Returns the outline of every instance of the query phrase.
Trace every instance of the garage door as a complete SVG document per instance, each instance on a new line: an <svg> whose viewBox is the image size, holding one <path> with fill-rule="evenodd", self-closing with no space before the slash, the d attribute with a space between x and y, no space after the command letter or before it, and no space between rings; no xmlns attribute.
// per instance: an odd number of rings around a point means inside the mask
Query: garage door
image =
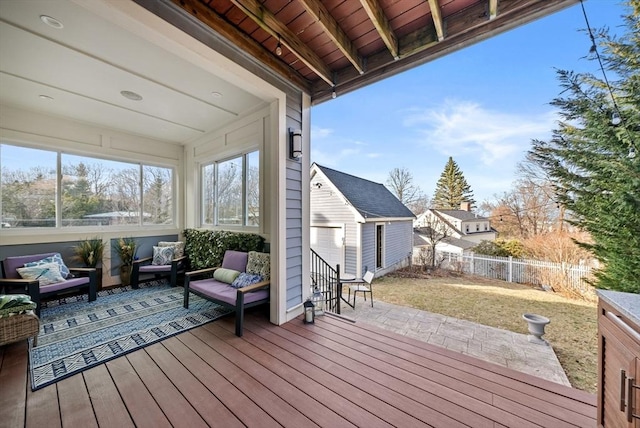
<svg viewBox="0 0 640 428"><path fill-rule="evenodd" d="M311 232L310 240L311 248L330 265L335 268L337 264L341 264L341 269L344 269L343 252L343 227L311 227L310 234Z"/></svg>

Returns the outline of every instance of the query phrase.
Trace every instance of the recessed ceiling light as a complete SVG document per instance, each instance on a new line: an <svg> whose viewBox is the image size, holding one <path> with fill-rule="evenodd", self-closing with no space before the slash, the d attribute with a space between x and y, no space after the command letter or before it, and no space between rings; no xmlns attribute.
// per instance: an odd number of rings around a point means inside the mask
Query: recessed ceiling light
<svg viewBox="0 0 640 428"><path fill-rule="evenodd" d="M142 96L134 92L125 90L120 92L120 94L124 97L131 100L138 101L142 100L143 98Z"/></svg>
<svg viewBox="0 0 640 428"><path fill-rule="evenodd" d="M41 15L40 18L42 22L51 27L57 29L61 29L65 26L60 21L52 17L45 15Z"/></svg>
<svg viewBox="0 0 640 428"><path fill-rule="evenodd" d="M215 91L213 92L211 92L212 97L216 98L220 98L224 95L222 93Z"/></svg>
<svg viewBox="0 0 640 428"><path fill-rule="evenodd" d="M54 99L53 97L46 95L43 94L39 95L39 98L45 100L49 101Z"/></svg>

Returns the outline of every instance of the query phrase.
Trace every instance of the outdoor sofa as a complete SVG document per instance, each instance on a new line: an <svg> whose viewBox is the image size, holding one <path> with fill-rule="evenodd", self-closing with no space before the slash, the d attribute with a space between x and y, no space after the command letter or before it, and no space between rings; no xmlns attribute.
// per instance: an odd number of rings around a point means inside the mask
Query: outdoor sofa
<svg viewBox="0 0 640 428"><path fill-rule="evenodd" d="M7 257L2 262L2 279L0 279L0 290L7 294L28 294L36 305L35 314L40 316L41 299L61 293L74 290L88 290L88 301L96 301L97 293L97 276L95 268L67 268L59 253L45 253L41 254ZM52 260L58 267L59 276L54 276L46 266ZM29 276L24 273L25 264L33 264L32 269ZM39 274L37 268L42 268ZM47 280L41 279L46 277Z"/></svg>
<svg viewBox="0 0 640 428"><path fill-rule="evenodd" d="M185 273L184 288L184 307L188 309L190 293L235 310L235 334L240 337L243 333L244 309L268 303L269 299L270 277L270 262L268 253L261 253L253 251L247 252L227 250L224 255L222 266L193 271Z"/></svg>

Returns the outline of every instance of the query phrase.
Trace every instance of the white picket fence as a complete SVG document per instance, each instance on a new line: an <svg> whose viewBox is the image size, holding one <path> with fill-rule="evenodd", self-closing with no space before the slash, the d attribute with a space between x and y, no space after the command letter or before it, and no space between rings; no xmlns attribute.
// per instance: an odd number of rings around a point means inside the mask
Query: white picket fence
<svg viewBox="0 0 640 428"><path fill-rule="evenodd" d="M594 287L587 283L585 279L593 279L593 268L589 266L533 260L481 255L471 253L463 255L444 252L437 252L436 260L440 263L441 267L484 277L518 283L552 287L557 290L562 289L567 292L574 293L591 300L596 298ZM414 258L414 263L420 264L419 258Z"/></svg>

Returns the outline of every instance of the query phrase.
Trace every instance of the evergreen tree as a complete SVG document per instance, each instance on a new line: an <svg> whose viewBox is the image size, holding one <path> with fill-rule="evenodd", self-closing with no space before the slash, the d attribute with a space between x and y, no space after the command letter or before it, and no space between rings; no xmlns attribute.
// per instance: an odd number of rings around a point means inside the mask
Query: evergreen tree
<svg viewBox="0 0 640 428"><path fill-rule="evenodd" d="M473 198L473 193L457 164L450 156L438 181L434 196L433 204L436 209L455 210L460 209L461 203L465 201L470 203L473 208L475 205L475 201Z"/></svg>
<svg viewBox="0 0 640 428"><path fill-rule="evenodd" d="M628 32L620 38L610 36L607 29L597 32L598 46L594 60L601 60L604 68L602 76L558 70L558 76L562 89L561 95L551 103L560 109L562 119L548 142L534 140L530 155L554 180L558 202L566 207L572 217L568 220L592 235L593 243L579 243L591 251L603 266L596 274L595 285L601 288L640 293L640 157L637 153L640 147L640 0L629 0L630 12L625 21ZM613 77L618 80L606 80Z"/></svg>

